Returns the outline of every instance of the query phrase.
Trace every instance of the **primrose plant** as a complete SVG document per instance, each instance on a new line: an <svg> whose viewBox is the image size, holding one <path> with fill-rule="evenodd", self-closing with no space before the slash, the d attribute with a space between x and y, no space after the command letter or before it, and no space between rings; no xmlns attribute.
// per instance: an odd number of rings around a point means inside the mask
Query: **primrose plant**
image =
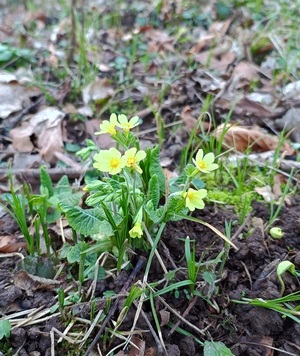
<svg viewBox="0 0 300 356"><path fill-rule="evenodd" d="M159 147L157 146L141 150L138 138L131 130L140 124L139 117L135 116L129 120L125 115L112 114L109 120L104 120L100 127L100 132L96 132L95 135L109 134L116 143L116 147L99 151L92 141L88 141L88 147L77 153L82 159L87 160L94 151L98 151L93 157L93 165L99 173L99 179L89 181L84 190L90 193L85 203L91 208L85 210L79 207L61 206L72 228L83 235L92 237L96 242L90 250L94 252L111 251L117 257L119 269L126 259L128 250L153 248L152 236L160 236L166 223L170 220L179 220L195 209L203 209L205 205L203 200L207 194L206 189L197 189L195 182L199 182L200 175L212 172L218 168L213 153L204 154L202 148L198 151L191 164L188 164L183 173L177 180L177 185L173 186L170 192L159 158Z"/></svg>

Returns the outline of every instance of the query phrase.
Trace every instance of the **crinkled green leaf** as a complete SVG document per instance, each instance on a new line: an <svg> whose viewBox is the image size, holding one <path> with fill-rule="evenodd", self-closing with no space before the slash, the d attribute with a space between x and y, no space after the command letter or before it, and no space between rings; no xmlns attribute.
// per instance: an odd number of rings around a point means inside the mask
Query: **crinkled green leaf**
<svg viewBox="0 0 300 356"><path fill-rule="evenodd" d="M162 216L164 208L162 207L158 209L154 209L152 201L150 201L145 204L144 206L144 210L148 215L153 222L154 223L158 223L160 220Z"/></svg>
<svg viewBox="0 0 300 356"><path fill-rule="evenodd" d="M171 197L169 201L168 200L167 211L164 220L166 222L172 219L175 219L175 221L177 220L176 216L179 212L183 212L185 209L185 203L184 198L180 195L179 194Z"/></svg>
<svg viewBox="0 0 300 356"><path fill-rule="evenodd" d="M160 189L161 193L165 193L165 175L160 163L160 151L159 146L153 147L155 148L150 149L150 164L149 169L150 177L157 175L158 180Z"/></svg>
<svg viewBox="0 0 300 356"><path fill-rule="evenodd" d="M82 252L86 250L89 246L88 244L84 242L80 242L71 247L67 254L67 259L69 263L80 262L81 254Z"/></svg>
<svg viewBox="0 0 300 356"><path fill-rule="evenodd" d="M204 343L204 356L234 356L234 355L229 348L225 346L222 342L206 341Z"/></svg>
<svg viewBox="0 0 300 356"><path fill-rule="evenodd" d="M160 198L160 190L157 174L153 175L149 181L148 186L147 198L153 203L153 207L156 208L157 208Z"/></svg>
<svg viewBox="0 0 300 356"><path fill-rule="evenodd" d="M64 175L65 176L62 176L60 180L59 180L55 186L54 190L54 194L58 195L64 193L72 193L72 189L69 182L68 176Z"/></svg>
<svg viewBox="0 0 300 356"><path fill-rule="evenodd" d="M77 232L85 236L89 236L95 234L100 233L108 236L113 234L111 226L104 217L103 209L97 208L87 209L83 209L77 206L70 208L66 211L66 217L71 227ZM66 205L61 204L62 207Z"/></svg>

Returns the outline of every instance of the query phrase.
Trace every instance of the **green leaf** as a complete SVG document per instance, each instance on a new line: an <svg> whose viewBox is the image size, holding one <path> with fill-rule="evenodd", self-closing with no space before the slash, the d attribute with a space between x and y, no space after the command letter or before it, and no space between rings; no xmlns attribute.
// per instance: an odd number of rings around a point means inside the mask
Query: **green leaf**
<svg viewBox="0 0 300 356"><path fill-rule="evenodd" d="M64 193L72 193L72 189L69 182L68 176L65 175L61 177L61 178L57 183L54 189L54 194L57 195Z"/></svg>
<svg viewBox="0 0 300 356"><path fill-rule="evenodd" d="M84 193L77 192L79 193L71 193L73 194L68 193L64 193L57 195L55 195L49 199L50 204L52 201L55 205L52 206L58 207L56 206L60 203L65 204L70 206L74 206L78 205L79 202L83 194Z"/></svg>
<svg viewBox="0 0 300 356"><path fill-rule="evenodd" d="M9 51L11 50L7 50L0 53L0 62L6 62L12 59L13 56L13 52Z"/></svg>
<svg viewBox="0 0 300 356"><path fill-rule="evenodd" d="M0 340L4 338L4 337L8 338L10 336L11 328L11 324L9 320L0 320Z"/></svg>
<svg viewBox="0 0 300 356"><path fill-rule="evenodd" d="M40 171L40 181L41 183L40 188L41 194L45 194L47 197L51 197L53 194L53 184L51 178L46 169L44 166L41 166Z"/></svg>
<svg viewBox="0 0 300 356"><path fill-rule="evenodd" d="M83 209L77 206L78 207L69 208L66 212L66 217L71 227L77 232L85 236L89 236L91 235L100 233L104 235L112 235L113 231L110 224L105 219L103 215L103 209L96 208L90 209ZM62 206L66 206L62 204Z"/></svg>
<svg viewBox="0 0 300 356"><path fill-rule="evenodd" d="M149 181L148 186L148 191L147 196L148 200L152 201L154 209L155 208L157 208L160 198L160 190L157 174L153 175Z"/></svg>
<svg viewBox="0 0 300 356"><path fill-rule="evenodd" d="M90 157L94 151L98 151L98 149L94 142L92 140L88 139L86 141L87 147L86 147L82 149L76 153L76 156L81 158L83 161L87 161Z"/></svg>
<svg viewBox="0 0 300 356"><path fill-rule="evenodd" d="M69 263L80 262L81 254L82 252L86 250L89 246L88 244L84 242L80 242L73 246L71 248L67 254L67 259Z"/></svg>
<svg viewBox="0 0 300 356"><path fill-rule="evenodd" d="M160 164L159 147L160 146L155 146L157 147L149 148L145 151L147 155L143 162L141 162L141 167L143 170L143 178L145 182L149 182L150 178L154 176L155 175L157 175L160 191L161 193L165 193L165 176L162 168Z"/></svg>
<svg viewBox="0 0 300 356"><path fill-rule="evenodd" d="M167 212L165 216L164 221L166 222L172 219L177 219L176 216L179 213L184 211L185 209L185 202L182 196L180 195L175 195L170 198L170 199L167 206Z"/></svg>
<svg viewBox="0 0 300 356"><path fill-rule="evenodd" d="M154 223L158 223L160 220L162 216L164 209L163 207L160 208L156 210L154 209L152 201L150 201L146 204L143 206L144 210L148 215L153 222Z"/></svg>
<svg viewBox="0 0 300 356"><path fill-rule="evenodd" d="M60 256L63 260L63 258L67 258L67 256L69 252L72 248L72 247L69 243L65 243L60 251Z"/></svg>
<svg viewBox="0 0 300 356"><path fill-rule="evenodd" d="M229 348L226 347L222 342L206 341L204 343L204 356L234 356L234 355Z"/></svg>
<svg viewBox="0 0 300 356"><path fill-rule="evenodd" d="M191 164L187 164L184 170L184 171L186 175L187 176L191 176L195 170L195 166Z"/></svg>

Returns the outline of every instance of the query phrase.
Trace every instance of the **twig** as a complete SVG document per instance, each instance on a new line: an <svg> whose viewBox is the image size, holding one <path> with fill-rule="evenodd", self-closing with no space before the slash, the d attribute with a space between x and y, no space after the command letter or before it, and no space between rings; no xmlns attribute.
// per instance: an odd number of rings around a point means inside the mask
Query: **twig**
<svg viewBox="0 0 300 356"><path fill-rule="evenodd" d="M239 235L243 230L246 225L250 219L251 215L251 213L249 213L244 220L242 224L234 234L231 238L231 241L237 238Z"/></svg>
<svg viewBox="0 0 300 356"><path fill-rule="evenodd" d="M141 310L141 314L145 321L156 343L158 350L158 354L165 354L167 355L164 348L161 343L157 335L148 318L146 314L143 310ZM133 304L137 307L136 303Z"/></svg>
<svg viewBox="0 0 300 356"><path fill-rule="evenodd" d="M117 298L114 303L109 312L107 316L103 322L99 330L91 344L88 348L84 356L89 356L92 350L93 350L97 343L106 326L109 322L113 316L118 306L119 300L121 298ZM147 258L140 256L138 261L135 267L132 271L129 277L120 292L122 294L127 291L131 283L139 271L143 266Z"/></svg>
<svg viewBox="0 0 300 356"><path fill-rule="evenodd" d="M183 318L185 318L185 317L195 305L198 299L198 296L195 296L188 306L187 308L182 315ZM180 318L174 325L168 334L168 337L170 337L176 330L179 325L180 325L181 321Z"/></svg>
<svg viewBox="0 0 300 356"><path fill-rule="evenodd" d="M17 168L8 169L0 168L0 180L2 181L6 179L10 173L19 180L23 180L29 182L35 182L40 180L40 169L36 168L32 169L15 169ZM57 182L62 176L67 175L70 179L74 179L79 178L87 171L93 170L93 168L84 169L84 168L80 169L68 168L50 168L46 170L50 176L53 182Z"/></svg>

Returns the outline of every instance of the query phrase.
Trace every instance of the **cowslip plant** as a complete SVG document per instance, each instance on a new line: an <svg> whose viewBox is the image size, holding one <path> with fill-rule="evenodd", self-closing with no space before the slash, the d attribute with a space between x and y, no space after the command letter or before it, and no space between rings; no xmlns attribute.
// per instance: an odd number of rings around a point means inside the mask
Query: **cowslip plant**
<svg viewBox="0 0 300 356"><path fill-rule="evenodd" d="M139 125L139 118L135 116L129 119L124 115L111 114L110 120L104 120L100 126L100 131L95 133L96 135L109 134L116 143L116 147L105 150L99 150L93 157L93 166L99 173L99 178L88 183L83 189L89 193L86 203L90 208L71 207L65 204L60 204L72 228L83 235L92 237L96 242L96 250L101 251L107 251L108 246L118 260L117 266L119 270L127 256L126 252L128 248L135 249L148 249L156 243L151 241L151 236L161 234L166 223L170 220L178 220L187 216L190 211L204 208L204 199L207 194L207 189L198 189L196 184L202 174L207 174L217 169L218 165L214 162L215 158L212 152L205 154L201 148L197 153L192 164L188 164L182 176L178 179L176 187L169 194L169 189L159 158L159 147L157 146L141 150L138 138L131 130ZM91 144L89 149L84 149L77 154L84 159L87 159L95 148Z"/></svg>

